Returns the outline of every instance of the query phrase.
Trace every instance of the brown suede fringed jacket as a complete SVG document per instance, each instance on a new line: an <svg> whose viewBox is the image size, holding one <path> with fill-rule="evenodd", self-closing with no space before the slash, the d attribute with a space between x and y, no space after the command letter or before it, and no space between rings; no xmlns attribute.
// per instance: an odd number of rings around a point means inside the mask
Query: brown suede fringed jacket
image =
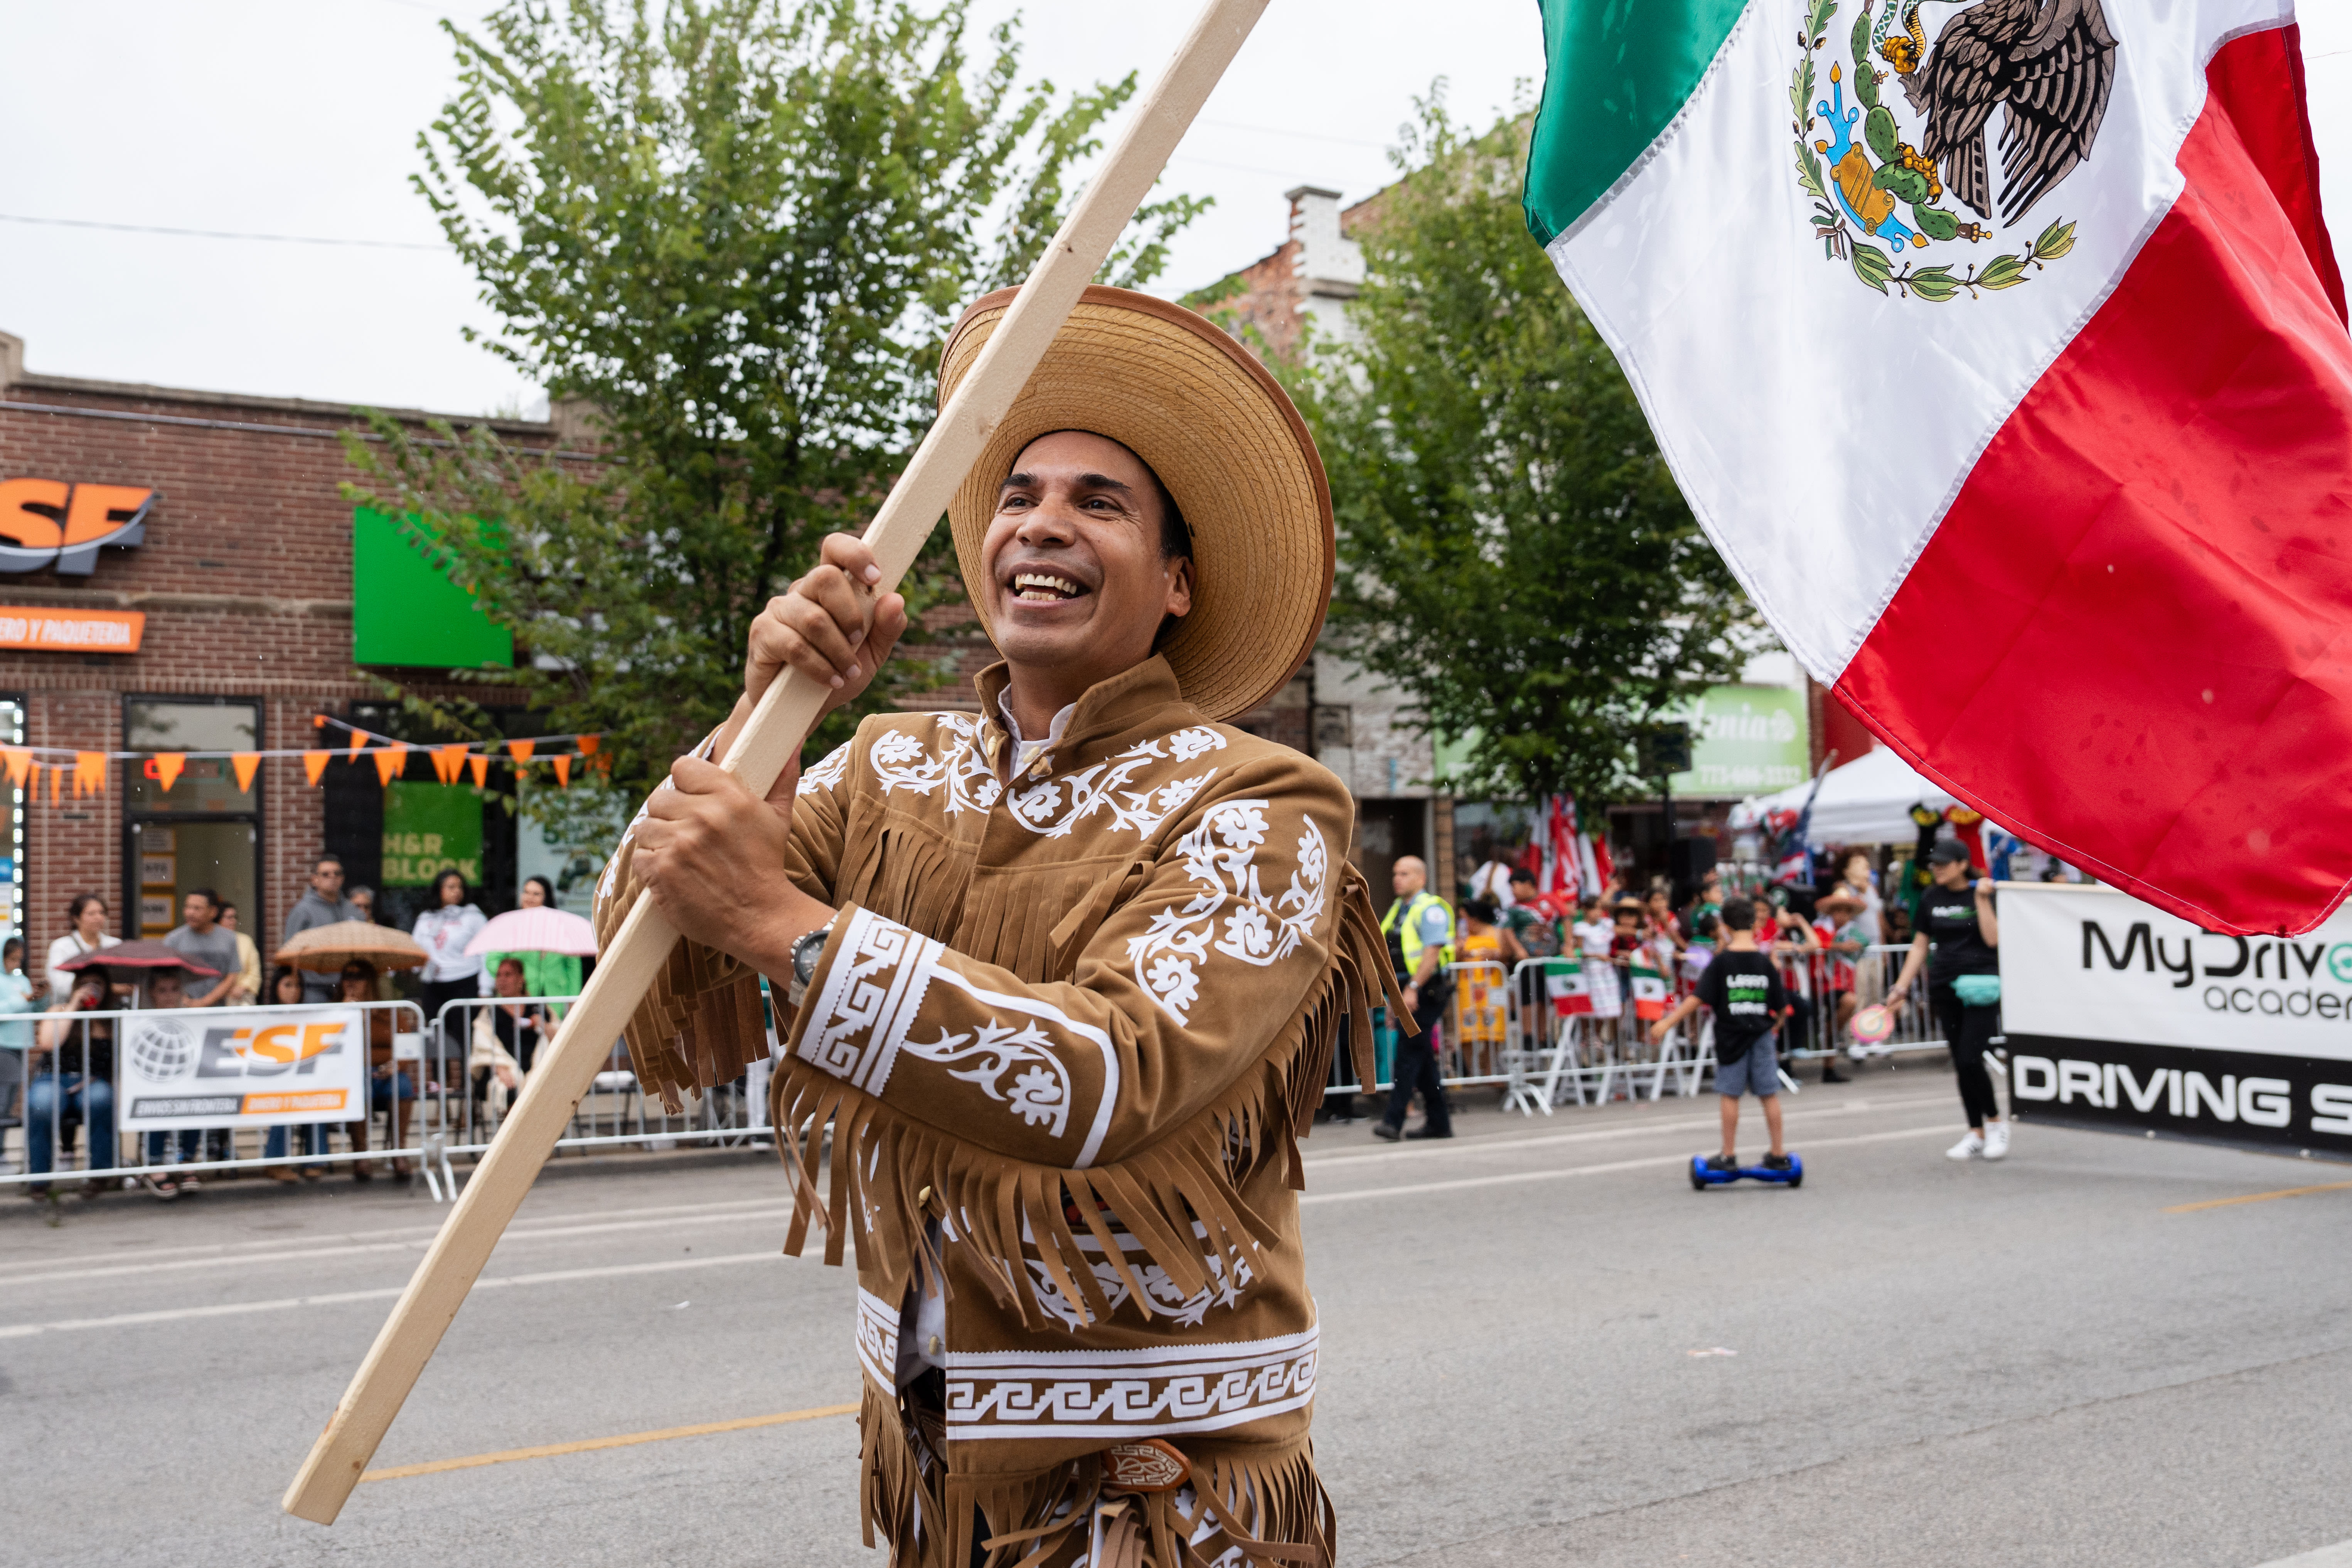
<svg viewBox="0 0 2352 1568"><path fill-rule="evenodd" d="M878 715L800 780L787 876L840 911L777 1063L771 1108L804 1175L786 1250L798 1253L813 1215L824 1226L826 1262L857 1252L865 1520L904 1565L965 1568L979 1528L999 1564L1137 1561L1156 1564L1329 1562L1334 1525L1308 1440L1318 1335L1300 1246L1297 1146L1323 1097L1342 1016L1350 1016L1359 1082L1370 1082L1369 1009L1392 983L1365 885L1351 863L1354 805L1334 775L1301 753L1202 718L1157 658L1087 691L1060 738L1016 779L1005 780L1003 665L979 678L986 712ZM754 974L726 955L684 944L628 1035L640 1079L666 1097L730 1080L766 1050ZM1106 1450L1150 1438L1170 1442L1184 1459L1182 1489L1121 1498L1102 1486ZM599 929L613 931L635 895L625 837L599 893Z"/></svg>

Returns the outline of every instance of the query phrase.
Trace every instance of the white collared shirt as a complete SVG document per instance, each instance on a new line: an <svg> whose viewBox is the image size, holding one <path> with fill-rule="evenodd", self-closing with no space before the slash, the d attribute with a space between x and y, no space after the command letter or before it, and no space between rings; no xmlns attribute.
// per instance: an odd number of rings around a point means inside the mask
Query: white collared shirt
<svg viewBox="0 0 2352 1568"><path fill-rule="evenodd" d="M1075 712L1076 703L1067 704L1054 715L1045 737L1034 742L1025 740L1008 703L999 700L999 712L1012 744L1008 753L1010 763L1007 779L1019 779L1036 758L1058 743Z"/></svg>

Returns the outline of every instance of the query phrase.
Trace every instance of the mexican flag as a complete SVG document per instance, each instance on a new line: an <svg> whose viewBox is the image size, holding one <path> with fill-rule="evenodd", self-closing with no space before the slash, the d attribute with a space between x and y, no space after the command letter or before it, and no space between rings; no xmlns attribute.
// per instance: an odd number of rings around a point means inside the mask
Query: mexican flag
<svg viewBox="0 0 2352 1568"><path fill-rule="evenodd" d="M1580 965L1570 962L1546 962L1543 972L1547 994L1558 1016L1568 1017L1590 1015L1593 1009L1589 985Z"/></svg>
<svg viewBox="0 0 2352 1568"><path fill-rule="evenodd" d="M1669 990L1665 975L1645 961L1637 959L1629 967L1630 986L1635 1016L1642 1021L1654 1021L1664 1016L1668 1008Z"/></svg>
<svg viewBox="0 0 2352 1568"><path fill-rule="evenodd" d="M1631 378L1684 492L1727 561L1800 661L1913 766L2027 840L2210 930L2303 931L2352 886L2352 358L2343 286L2321 216L2292 5L2273 0L1542 0L1549 60L1525 191L1529 225Z"/></svg>

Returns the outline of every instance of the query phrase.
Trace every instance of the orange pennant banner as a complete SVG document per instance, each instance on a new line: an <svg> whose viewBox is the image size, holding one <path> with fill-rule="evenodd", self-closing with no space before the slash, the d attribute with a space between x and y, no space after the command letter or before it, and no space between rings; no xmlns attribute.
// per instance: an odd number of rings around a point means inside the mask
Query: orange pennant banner
<svg viewBox="0 0 2352 1568"><path fill-rule="evenodd" d="M464 770L467 749L464 743L436 746L431 750L431 759L436 777L441 784L457 784Z"/></svg>
<svg viewBox="0 0 2352 1568"><path fill-rule="evenodd" d="M477 753L467 756L467 761L471 771L474 784L477 788L485 787L487 773L490 760L487 754Z"/></svg>
<svg viewBox="0 0 2352 1568"><path fill-rule="evenodd" d="M79 798L86 793L104 793L108 762L107 753L100 752L76 752L73 768L75 797Z"/></svg>
<svg viewBox="0 0 2352 1568"><path fill-rule="evenodd" d="M231 757L233 773L240 794L250 792L256 773L262 759L258 752L236 752Z"/></svg>
<svg viewBox="0 0 2352 1568"><path fill-rule="evenodd" d="M323 749L306 751L301 758L308 783L314 787L319 784L327 763L331 759L331 752Z"/></svg>
<svg viewBox="0 0 2352 1568"><path fill-rule="evenodd" d="M48 768L50 791L50 803L54 805L59 804L62 795L63 781L67 770L61 765L53 765Z"/></svg>
<svg viewBox="0 0 2352 1568"><path fill-rule="evenodd" d="M366 732L355 728L351 732L349 755L351 759L355 761L362 751L365 749L369 737Z"/></svg>
<svg viewBox="0 0 2352 1568"><path fill-rule="evenodd" d="M406 744L395 742L374 752L374 760L381 784L387 786L403 773L409 748Z"/></svg>
<svg viewBox="0 0 2352 1568"><path fill-rule="evenodd" d="M166 794L173 789L184 766L184 756L175 753L159 753L152 758L153 774Z"/></svg>
<svg viewBox="0 0 2352 1568"><path fill-rule="evenodd" d="M583 734L576 738L577 748L583 756L592 755L596 752L601 742L601 736L594 734Z"/></svg>
<svg viewBox="0 0 2352 1568"><path fill-rule="evenodd" d="M531 758L536 742L529 740L509 741L506 747L517 763L528 762Z"/></svg>
<svg viewBox="0 0 2352 1568"><path fill-rule="evenodd" d="M569 774L573 759L569 755L556 755L551 759L558 780L560 787L568 788Z"/></svg>
<svg viewBox="0 0 2352 1568"><path fill-rule="evenodd" d="M5 758L7 777L12 787L23 788L33 766L32 753L26 748L0 748L0 758ZM34 787L37 790L37 780Z"/></svg>

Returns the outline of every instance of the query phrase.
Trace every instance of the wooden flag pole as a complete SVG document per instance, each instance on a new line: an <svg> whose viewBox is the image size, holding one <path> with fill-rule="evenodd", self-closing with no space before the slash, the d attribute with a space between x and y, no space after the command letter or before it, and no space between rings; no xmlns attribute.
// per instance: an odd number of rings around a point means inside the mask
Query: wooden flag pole
<svg viewBox="0 0 2352 1568"><path fill-rule="evenodd" d="M538 1058L522 1091L281 1501L284 1511L321 1523L332 1523L618 1037L671 953L678 934L646 898L630 910L578 1002ZM884 574L877 594L895 588L1088 284L1267 4L1267 0L1210 1L947 405L864 535ZM722 763L757 795L765 795L820 716L829 689L790 671L770 685Z"/></svg>

